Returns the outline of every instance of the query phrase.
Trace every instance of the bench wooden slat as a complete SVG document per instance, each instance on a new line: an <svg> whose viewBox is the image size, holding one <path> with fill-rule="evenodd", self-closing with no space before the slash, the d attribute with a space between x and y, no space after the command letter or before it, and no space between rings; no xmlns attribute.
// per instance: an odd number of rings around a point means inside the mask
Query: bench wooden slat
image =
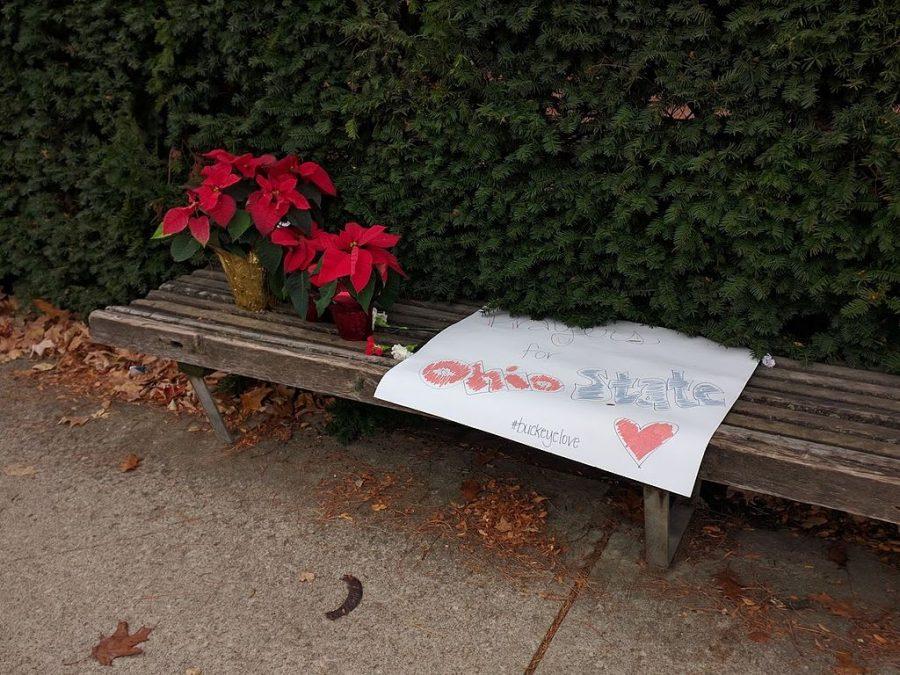
<svg viewBox="0 0 900 675"><path fill-rule="evenodd" d="M900 401L864 394L859 394L838 390L831 390L811 384L803 384L787 381L759 378L754 375L749 382L754 388L766 390L781 394L795 394L809 398L826 401L850 404L882 411L895 415L900 414Z"/></svg>
<svg viewBox="0 0 900 675"><path fill-rule="evenodd" d="M261 313L240 309L233 304L205 297L185 296L167 291L158 290L149 292L147 300L158 300L181 304L186 308L195 308L215 310L252 318L262 318L271 323L302 328L310 331L334 335L336 330L333 324L322 322L308 322L298 316L291 306L284 306ZM437 331L426 329L404 329L391 327L377 331L378 340L391 343L417 343L426 341L435 335Z"/></svg>
<svg viewBox="0 0 900 675"><path fill-rule="evenodd" d="M396 303L389 313L389 319L393 329L398 331L403 329L428 331L430 336L440 331L464 317L451 317L444 319L430 319L421 313L420 309L411 309L406 307L404 303ZM197 297L216 301L233 305L234 303L230 290L217 289L209 285L198 285L188 281L184 277L175 282L166 282L160 288L164 291L188 297ZM287 305L275 306L271 311L280 314L290 314L294 310Z"/></svg>
<svg viewBox="0 0 900 675"><path fill-rule="evenodd" d="M875 410L862 406L820 399L794 394L783 394L776 391L754 387L752 378L738 400L753 402L789 410L795 410L817 415L847 419L895 429L900 428L900 417L887 411Z"/></svg>
<svg viewBox="0 0 900 675"><path fill-rule="evenodd" d="M895 460L812 443L797 447L796 443L787 443L779 436L737 429L724 425L714 434L699 471L702 478L732 486L896 523L900 523L900 478Z"/></svg>
<svg viewBox="0 0 900 675"><path fill-rule="evenodd" d="M380 359L366 356L364 352L364 343L343 341L335 335L294 330L290 336L279 330L264 330L255 325L252 319L237 323L217 320L215 312L205 312L203 317L199 318L172 313L164 304L158 302L151 305L134 303L126 307L113 307L108 309L120 314L157 321L163 324L186 329L200 336L208 334L220 337L257 341L262 345L273 345L292 349L296 351L322 354L364 363L375 360L393 365L393 360L386 357ZM308 339L297 339L302 332L311 333ZM266 323L257 319L257 323Z"/></svg>
<svg viewBox="0 0 900 675"><path fill-rule="evenodd" d="M826 430L810 426L805 426L792 422L786 422L731 412L725 418L724 423L735 427L772 433L788 438L807 440L868 452L874 454L900 459L900 447L889 442Z"/></svg>
<svg viewBox="0 0 900 675"><path fill-rule="evenodd" d="M314 351L249 340L237 336L197 330L187 326L179 326L167 321L134 315L124 315L116 308L95 311L91 315L92 339L185 363L311 390L340 397L370 402L378 382L389 367L390 360L372 357L356 360Z"/></svg>
<svg viewBox="0 0 900 675"><path fill-rule="evenodd" d="M813 414L778 406L757 403L747 400L743 396L733 405L731 412L749 416L790 423L802 427L809 427L871 439L880 440L896 445L900 445L900 429L886 427L882 425L856 421L852 419L835 415Z"/></svg>
<svg viewBox="0 0 900 675"><path fill-rule="evenodd" d="M780 387L782 383L787 382L809 385L826 389L863 394L900 401L900 381L896 382L893 386L862 381L842 379L832 374L813 373L808 371L793 370L775 367L771 368L759 366L753 375L758 382L774 381L773 386Z"/></svg>
<svg viewBox="0 0 900 675"><path fill-rule="evenodd" d="M900 377L886 373L876 371L819 363L805 363L784 357L777 357L775 370L784 369L798 371L813 374L819 374L845 380L865 382L896 388L900 385Z"/></svg>

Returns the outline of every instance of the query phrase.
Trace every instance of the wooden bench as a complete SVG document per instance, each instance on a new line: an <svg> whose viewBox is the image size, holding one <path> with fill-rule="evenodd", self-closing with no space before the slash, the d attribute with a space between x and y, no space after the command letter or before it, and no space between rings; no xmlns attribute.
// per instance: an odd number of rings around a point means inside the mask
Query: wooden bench
<svg viewBox="0 0 900 675"><path fill-rule="evenodd" d="M700 470L701 479L896 523L900 522L900 376L819 364L806 365L779 357L775 368L759 367L710 443ZM228 372L364 402L387 406L372 396L381 377L394 363L393 359L365 356L362 343L342 342L331 324L305 322L288 307L255 314L236 308L222 272L201 270L169 282L132 304L92 312L89 322L94 340L176 360L187 373L217 435L226 443L232 440L197 367ZM662 567L670 563L689 519L694 502L645 485L645 540L647 561ZM432 303L407 301L396 304L390 312L390 323L405 327L376 334L378 343L420 343L479 308L475 303Z"/></svg>

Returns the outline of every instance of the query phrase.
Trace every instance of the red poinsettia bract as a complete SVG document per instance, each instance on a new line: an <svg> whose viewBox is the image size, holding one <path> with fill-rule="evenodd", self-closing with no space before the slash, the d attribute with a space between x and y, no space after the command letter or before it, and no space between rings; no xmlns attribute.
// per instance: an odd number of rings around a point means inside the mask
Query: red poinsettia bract
<svg viewBox="0 0 900 675"><path fill-rule="evenodd" d="M194 190L199 198L200 207L217 223L223 227L228 225L236 210L236 203L233 197L223 191L240 181L240 177L231 172L231 165L226 163L218 163L205 167L200 171L204 178L203 183Z"/></svg>
<svg viewBox="0 0 900 675"><path fill-rule="evenodd" d="M205 246L209 239L210 233L210 225L209 218L203 214L197 215L200 204L197 195L188 190L188 205L169 209L163 217L162 228L163 235L171 235L176 234L188 228L194 238Z"/></svg>
<svg viewBox="0 0 900 675"><path fill-rule="evenodd" d="M320 271L311 280L317 286L321 286L343 277L349 277L353 288L358 292L362 291L370 281L373 270L377 270L383 281L387 281L388 269L392 269L405 276L395 256L386 250L399 242L399 236L386 233L386 227L377 224L367 228L355 222L348 222L340 233L336 235L323 232L318 236L324 249Z"/></svg>
<svg viewBox="0 0 900 675"><path fill-rule="evenodd" d="M255 180L261 188L247 197L247 209L260 233L267 236L272 232L279 221L285 216L292 206L302 210L310 210L310 204L306 197L296 190L297 178L288 174L273 174L270 170L270 178L259 174Z"/></svg>
<svg viewBox="0 0 900 675"><path fill-rule="evenodd" d="M270 239L274 243L287 248L283 261L284 272L289 274L298 270L304 271L308 269L321 248L319 237L321 233L313 223L310 237L305 236L294 227L278 227L272 233Z"/></svg>
<svg viewBox="0 0 900 675"><path fill-rule="evenodd" d="M321 192L330 196L336 196L337 191L328 173L318 163L310 161L302 162L294 155L288 155L269 166L269 176L288 174L294 174L316 186Z"/></svg>
<svg viewBox="0 0 900 675"><path fill-rule="evenodd" d="M270 154L265 154L255 158L251 153L246 153L242 155L235 155L222 149L216 149L203 154L204 157L213 159L217 162L230 165L240 172L245 177L250 178L254 178L260 169L267 167L275 163L275 156Z"/></svg>

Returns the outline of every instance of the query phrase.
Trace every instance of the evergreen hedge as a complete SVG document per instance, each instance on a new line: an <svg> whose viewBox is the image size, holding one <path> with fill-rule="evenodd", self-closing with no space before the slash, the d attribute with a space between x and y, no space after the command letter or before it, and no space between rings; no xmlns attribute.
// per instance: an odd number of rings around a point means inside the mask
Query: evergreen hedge
<svg viewBox="0 0 900 675"><path fill-rule="evenodd" d="M165 203L175 201L197 150L295 151L324 165L336 179L343 209L365 222L383 222L404 235L401 259L413 277L406 290L419 296L487 298L510 310L586 324L619 318L659 324L724 342L806 357L899 370L898 229L898 82L900 63L896 1L589 1L401 0L391 2L196 0L146 2L6 0L0 9L0 275L25 294L37 294L81 311L131 298L175 272L164 245L147 242Z"/></svg>

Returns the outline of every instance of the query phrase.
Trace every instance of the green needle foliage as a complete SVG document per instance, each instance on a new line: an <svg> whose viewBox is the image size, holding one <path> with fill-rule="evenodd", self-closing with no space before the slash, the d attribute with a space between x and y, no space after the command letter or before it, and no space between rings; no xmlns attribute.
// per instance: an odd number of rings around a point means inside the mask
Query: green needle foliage
<svg viewBox="0 0 900 675"><path fill-rule="evenodd" d="M764 351L900 371L898 278L900 26L897 1L751 0L649 2L442 0L394 2L203 0L145 2L6 0L0 14L0 276L14 280L22 293L39 295L79 310L128 299L175 272L164 246L147 242L165 206L176 203L197 151L218 147L243 151L296 152L329 168L341 194L325 222L343 223L341 209L364 223L382 222L403 235L400 258L412 277L404 292L427 297L488 299L509 310L585 325L616 319L646 322Z"/></svg>

